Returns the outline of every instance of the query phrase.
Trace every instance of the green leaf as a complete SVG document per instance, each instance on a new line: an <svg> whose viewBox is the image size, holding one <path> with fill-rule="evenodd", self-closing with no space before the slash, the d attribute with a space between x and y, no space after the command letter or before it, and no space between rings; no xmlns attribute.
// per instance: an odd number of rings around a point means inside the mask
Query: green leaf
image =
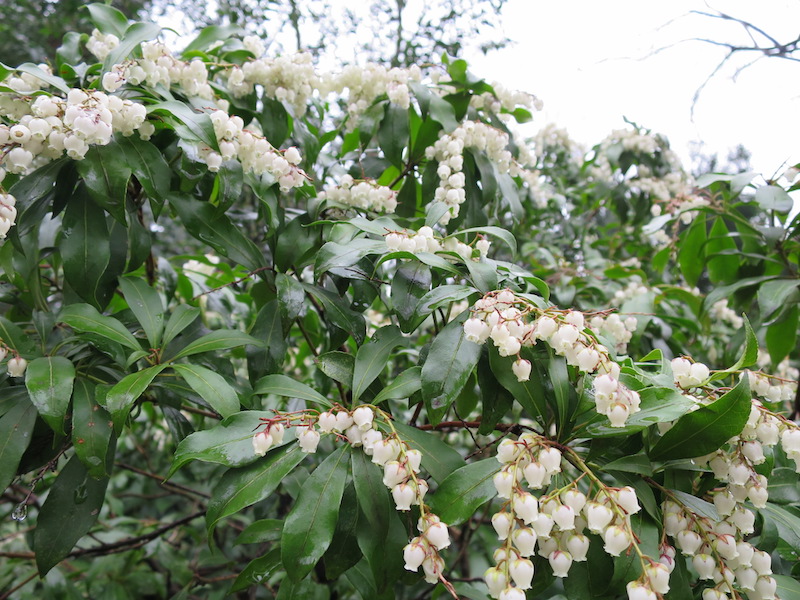
<svg viewBox="0 0 800 600"><path fill-rule="evenodd" d="M160 209L170 189L172 171L161 152L153 144L143 140L136 135L126 137L118 135L114 141L124 153L127 165L138 180L150 199L156 201L154 212L156 219L159 215Z"/></svg>
<svg viewBox="0 0 800 600"><path fill-rule="evenodd" d="M305 578L325 552L332 541L347 476L350 446L341 446L320 464L303 484L294 505L286 518L281 539L281 555L283 564L290 579L297 582Z"/></svg>
<svg viewBox="0 0 800 600"><path fill-rule="evenodd" d="M361 238L357 238L344 245L334 242L327 242L318 250L315 266L315 277L319 277L333 268L346 268L355 264L367 255L386 253L386 242Z"/></svg>
<svg viewBox="0 0 800 600"><path fill-rule="evenodd" d="M330 408L334 405L318 392L304 383L299 382L285 375L279 374L274 374L263 377L255 384L253 394L260 395L273 394L286 397L302 399L317 404L326 408Z"/></svg>
<svg viewBox="0 0 800 600"><path fill-rule="evenodd" d="M49 74L38 66L32 63L24 63L15 68L16 71L28 74L65 94L69 94L70 88L62 78Z"/></svg>
<svg viewBox="0 0 800 600"><path fill-rule="evenodd" d="M482 226L480 227L473 227L457 231L457 235L475 232L486 234L492 242L494 237L495 238L501 241L511 251L512 257L517 253L517 244L514 235L508 230L500 227L490 226Z"/></svg>
<svg viewBox="0 0 800 600"><path fill-rule="evenodd" d="M353 452L351 461L353 478L359 506L363 512L368 522L370 531L379 539L385 539L389 526L389 514L392 509L389 498L389 493L383 482L383 474L380 468L372 462L364 452Z"/></svg>
<svg viewBox="0 0 800 600"><path fill-rule="evenodd" d="M395 421L394 426L402 440L406 441L411 447L420 451L423 457L421 463L423 469L429 473L437 483L442 483L451 473L465 465L465 461L455 449L443 441L435 434L418 429Z"/></svg>
<svg viewBox="0 0 800 600"><path fill-rule="evenodd" d="M357 533L364 525L364 517L360 513L354 486L352 482L345 487L340 506L338 517L331 542L322 558L325 571L325 575L328 580L336 580L361 560L362 554L358 544Z"/></svg>
<svg viewBox="0 0 800 600"><path fill-rule="evenodd" d="M200 32L186 47L181 54L184 55L197 51L207 51L211 45L219 41L226 41L235 36L240 35L242 31L241 27L233 25L211 25L203 28Z"/></svg>
<svg viewBox="0 0 800 600"><path fill-rule="evenodd" d="M676 498L678 502L695 514L709 519L713 522L719 522L720 518L715 505L693 495L677 490L670 490L671 494Z"/></svg>
<svg viewBox="0 0 800 600"><path fill-rule="evenodd" d="M94 334L133 350L141 350L141 345L133 335L115 318L102 315L98 310L89 304L77 303L65 306L59 314L58 320L66 324L76 331Z"/></svg>
<svg viewBox="0 0 800 600"><path fill-rule="evenodd" d="M355 405L363 393L385 368L392 352L397 346L407 344L405 339L397 326L389 325L378 330L368 342L360 347L356 355L353 374L352 385L353 404Z"/></svg>
<svg viewBox="0 0 800 600"><path fill-rule="evenodd" d="M292 119L282 102L273 98L262 97L263 109L257 116L259 122L266 138L275 147L280 147L289 135L291 131L293 123Z"/></svg>
<svg viewBox="0 0 800 600"><path fill-rule="evenodd" d="M415 309L413 323L409 328L410 331L415 328L436 309L448 306L454 302L458 302L474 294L478 291L475 287L467 285L441 285L435 287L420 298Z"/></svg>
<svg viewBox="0 0 800 600"><path fill-rule="evenodd" d="M26 386L31 401L47 424L58 433L64 434L64 421L72 394L75 371L75 367L69 359L60 356L37 358L29 363L25 372L26 380Z"/></svg>
<svg viewBox="0 0 800 600"><path fill-rule="evenodd" d="M156 349L160 347L161 337L164 327L164 308L160 295L142 279L135 277L126 277L119 280L120 287L129 307L141 325L152 348Z"/></svg>
<svg viewBox="0 0 800 600"><path fill-rule="evenodd" d="M176 132L183 139L190 142L201 142L218 153L219 149L213 125L208 114L204 112L194 110L186 103L175 101L167 101L153 104L148 106L148 114L154 114L163 118Z"/></svg>
<svg viewBox="0 0 800 600"><path fill-rule="evenodd" d="M792 208L794 203L792 199L784 189L778 186L772 185L766 185L758 188L755 193L755 201L765 210L781 212L789 212Z"/></svg>
<svg viewBox="0 0 800 600"><path fill-rule="evenodd" d="M493 482L493 477L500 469L502 465L495 459L487 459L461 467L449 475L442 483L429 500L432 511L439 516L441 520L451 526L456 526L472 518L480 507L498 494Z"/></svg>
<svg viewBox="0 0 800 600"><path fill-rule="evenodd" d="M194 364L172 364L173 368L207 404L223 417L227 417L239 411L240 407L239 399L234 389L221 375L207 368Z"/></svg>
<svg viewBox="0 0 800 600"><path fill-rule="evenodd" d="M165 347L168 344L187 327L194 322L201 312L199 308L194 307L184 304L180 304L172 312L166 324L164 329L162 342Z"/></svg>
<svg viewBox="0 0 800 600"><path fill-rule="evenodd" d="M380 124L377 135L379 144L387 160L395 166L401 169L403 168L403 152L409 141L409 118L408 109L390 103L386 104L385 115Z"/></svg>
<svg viewBox="0 0 800 600"><path fill-rule="evenodd" d="M491 370L497 380L514 398L532 418L539 421L543 424L547 422L549 415L548 407L542 382L538 374L538 369L532 371L530 380L520 383L512 371L512 367L515 357L501 357L493 344L489 349L489 354ZM523 351L523 357L535 364L529 351Z"/></svg>
<svg viewBox="0 0 800 600"><path fill-rule="evenodd" d="M772 574L777 583L776 596L782 600L800 600L800 581L793 577L785 575Z"/></svg>
<svg viewBox="0 0 800 600"><path fill-rule="evenodd" d="M632 473L636 473L647 476L653 476L653 468L647 455L643 453L638 453L614 460L603 465L603 470L611 470L628 472Z"/></svg>
<svg viewBox="0 0 800 600"><path fill-rule="evenodd" d="M652 449L650 455L653 460L672 460L702 456L718 449L732 437L739 434L746 423L750 413L751 401L748 377L743 377L741 381L731 390L714 402L695 411L686 414L679 419L672 428L665 433Z"/></svg>
<svg viewBox="0 0 800 600"><path fill-rule="evenodd" d="M266 498L279 486L282 481L306 456L295 442L270 450L265 457L247 466L226 471L219 480L212 491L206 515L206 523L210 540L217 524L220 520Z"/></svg>
<svg viewBox="0 0 800 600"><path fill-rule="evenodd" d="M96 521L103 503L109 478L93 479L77 456L73 455L58 475L38 515L36 528L33 535L33 543L39 575L43 576L68 555L77 542L89 531ZM108 470L112 466L109 459Z"/></svg>
<svg viewBox="0 0 800 600"><path fill-rule="evenodd" d="M422 369L422 394L425 401L428 417L432 424L438 423L461 391L478 362L481 350L480 345L467 341L463 329L463 324L469 315L469 311L465 311L450 323L435 337Z"/></svg>
<svg viewBox="0 0 800 600"><path fill-rule="evenodd" d="M261 341L245 333L238 330L217 330L189 343L173 357L170 360L174 361L184 357L206 352L230 349L247 345L260 346L264 346Z"/></svg>
<svg viewBox="0 0 800 600"><path fill-rule="evenodd" d="M758 305L761 312L762 321L766 322L771 319L778 309L784 308L791 295L797 291L800 283L797 279L779 279L777 280L767 281L760 285L757 293Z"/></svg>
<svg viewBox="0 0 800 600"><path fill-rule="evenodd" d="M74 384L72 430L72 441L75 453L83 464L91 477L98 478L105 477L109 475L106 469L107 456L112 433L112 425L110 415L95 400L95 385L84 378L78 378Z"/></svg>
<svg viewBox="0 0 800 600"><path fill-rule="evenodd" d="M134 50L137 47L144 41L148 41L157 37L161 31L161 27L154 23L140 22L136 22L131 24L120 38L120 42L108 55L103 62L104 71L110 71L114 65L124 62Z"/></svg>
<svg viewBox="0 0 800 600"><path fill-rule="evenodd" d="M283 523L282 519L261 519L250 524L239 534L234 542L234 545L270 542L279 540L282 531Z"/></svg>
<svg viewBox="0 0 800 600"><path fill-rule="evenodd" d="M778 365L796 346L798 323L798 306L795 304L788 309L784 318L770 325L767 329L765 337L766 344L773 365Z"/></svg>
<svg viewBox="0 0 800 600"><path fill-rule="evenodd" d="M166 478L168 479L187 462L194 460L224 465L228 467L240 467L261 459L254 452L252 442L255 431L260 422L259 418L268 418L274 416L273 412L259 411L243 411L231 415L212 428L194 432L183 439L176 448L172 465Z"/></svg>
<svg viewBox="0 0 800 600"><path fill-rule="evenodd" d="M699 213L694 219L693 223L683 235L679 245L678 262L684 278L689 286L695 286L703 270L705 263L706 227L705 213Z"/></svg>
<svg viewBox="0 0 800 600"><path fill-rule="evenodd" d="M710 231L706 248L706 255L708 259L708 271L711 282L717 284L735 279L738 271L740 258L734 254L719 254L728 251L736 251L737 247L727 228L724 221L721 217L717 217Z"/></svg>
<svg viewBox="0 0 800 600"><path fill-rule="evenodd" d="M253 586L260 586L274 574L282 565L280 559L280 547L275 547L265 554L250 561L244 569L239 573L230 590L231 593L247 589Z"/></svg>
<svg viewBox="0 0 800 600"><path fill-rule="evenodd" d="M17 400L7 412L0 417L0 492L5 490L15 477L20 460L31 442L33 428L36 420L37 412L34 406L25 399L21 398Z"/></svg>
<svg viewBox="0 0 800 600"><path fill-rule="evenodd" d="M800 486L798 486L798 475L793 468L784 467L774 468L769 477L768 484L769 500L774 503L783 504L800 503Z"/></svg>
<svg viewBox="0 0 800 600"><path fill-rule="evenodd" d="M788 510L772 503L768 502L765 508L758 509L762 517L770 522L777 528L780 539L784 542L794 551L795 555L800 554L800 518Z"/></svg>
<svg viewBox="0 0 800 600"><path fill-rule="evenodd" d="M391 286L391 296L392 308L397 316L401 329L408 333L414 329L413 317L419 300L430 290L432 281L430 269L427 265L419 262L412 262L399 265L392 279Z"/></svg>
<svg viewBox="0 0 800 600"><path fill-rule="evenodd" d="M92 22L99 31L104 34L111 34L115 35L119 38L123 36L128 26L128 19L123 13L109 5L101 3L95 3L84 6L89 11Z"/></svg>
<svg viewBox="0 0 800 600"><path fill-rule="evenodd" d="M319 369L326 375L332 379L349 387L352 387L354 365L355 359L352 354L345 353L340 351L331 351L320 355L316 359L316 363Z"/></svg>
<svg viewBox="0 0 800 600"><path fill-rule="evenodd" d="M276 288L281 310L281 317L290 322L299 317L305 312L306 306L306 298L304 289L298 280L282 273L278 273L275 278Z"/></svg>
<svg viewBox="0 0 800 600"><path fill-rule="evenodd" d="M255 243L243 234L240 227L234 224L227 215L217 210L210 202L197 201L189 197L174 193L168 196L169 204L174 208L183 224L191 235L223 256L227 257L249 270L254 271L265 266L264 255Z"/></svg>
<svg viewBox="0 0 800 600"><path fill-rule="evenodd" d="M77 191L70 199L62 220L62 235L59 246L63 262L65 279L80 297L99 309L104 308L112 297L118 273L111 272L111 241L104 211L89 198L84 187L80 186Z"/></svg>
<svg viewBox="0 0 800 600"><path fill-rule="evenodd" d="M405 370L380 391L370 403L376 405L386 400L393 399L400 399L409 398L415 393L421 389L421 367L415 366Z"/></svg>
<svg viewBox="0 0 800 600"><path fill-rule="evenodd" d="M732 367L721 371L714 372L710 378L712 382L718 380L723 379L730 374L738 373L740 370L751 366L757 362L759 348L757 339L747 317L744 317L745 339L745 346L740 357Z"/></svg>
<svg viewBox="0 0 800 600"><path fill-rule="evenodd" d="M126 225L126 213L125 204L128 184L132 171L128 164L126 154L118 144L112 143L105 146L91 146L84 159L76 162L79 174L83 179L90 194L95 203L106 210L121 224Z"/></svg>
<svg viewBox="0 0 800 600"><path fill-rule="evenodd" d="M120 431L134 402L145 392L156 376L169 365L159 364L128 375L110 389L105 399L104 407L112 416L116 431Z"/></svg>

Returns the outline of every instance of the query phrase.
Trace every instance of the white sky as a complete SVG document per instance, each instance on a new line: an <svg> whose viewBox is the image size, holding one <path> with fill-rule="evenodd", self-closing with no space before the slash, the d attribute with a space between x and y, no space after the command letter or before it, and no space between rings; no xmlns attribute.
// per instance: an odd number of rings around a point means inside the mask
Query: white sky
<svg viewBox="0 0 800 600"><path fill-rule="evenodd" d="M699 42L682 40L699 37L744 44L748 40L739 24L688 14L691 9L710 11L710 7L749 21L784 43L800 36L800 0L718 0L716 4L687 0L652 2L645 0L508 0L502 19L506 34L517 43L507 50L469 58L471 69L476 75L536 94L544 103L544 111L534 116L537 123L553 122L567 129L572 137L588 145L599 142L612 129L625 126L623 117L667 136L688 167L690 140L704 140L706 152L719 152L722 158L739 142L752 152L752 167L768 176L783 170L781 165L800 162L800 63L776 58L763 58L731 80L737 67L756 57L753 53L735 60L714 77L701 93L692 123L690 112L693 94L723 58L727 50ZM653 55L654 50L679 43Z"/></svg>

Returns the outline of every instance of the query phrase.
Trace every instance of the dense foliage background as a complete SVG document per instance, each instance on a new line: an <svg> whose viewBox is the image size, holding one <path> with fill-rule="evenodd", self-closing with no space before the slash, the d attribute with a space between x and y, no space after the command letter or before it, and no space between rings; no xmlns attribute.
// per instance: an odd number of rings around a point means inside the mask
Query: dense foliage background
<svg viewBox="0 0 800 600"><path fill-rule="evenodd" d="M798 188L796 167L772 181L752 173L689 175L661 136L632 124L586 150L556 127L545 127L530 141L515 133L516 124L532 120L540 101L473 76L465 62L446 55L436 65L364 66L324 70L307 54L272 55L261 40L230 26L209 26L177 54L158 40L160 28L96 3L86 10L96 30L66 33L51 65L0 66L0 244L3 380L0 384L0 598L181 598L314 598L541 597L653 599L799 598L800 531L800 402L797 397L798 218L789 193Z"/></svg>

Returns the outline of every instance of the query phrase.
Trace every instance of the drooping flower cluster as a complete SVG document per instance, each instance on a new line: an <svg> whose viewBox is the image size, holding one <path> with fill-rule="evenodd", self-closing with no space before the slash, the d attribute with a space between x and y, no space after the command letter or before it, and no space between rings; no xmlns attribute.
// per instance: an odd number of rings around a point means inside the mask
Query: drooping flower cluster
<svg viewBox="0 0 800 600"><path fill-rule="evenodd" d="M567 577L573 562L584 562L590 545L585 530L602 536L606 553L617 557L635 542L630 523L630 516L641 510L633 488L609 488L598 482L600 489L591 500L572 482L565 487L538 498L525 488L523 480L530 490L539 490L549 485L551 476L561 471L562 454L550 441L531 433L524 433L517 440L505 439L498 445L497 459L504 466L493 478L498 497L507 500L492 518L492 524L503 545L494 554L495 566L488 569L484 575L491 597L506 600L526 597L523 591L530 588L534 572L531 557L537 554L547 559L556 577ZM653 565L649 580L656 579L659 593L668 591L668 577L663 582L662 567Z"/></svg>
<svg viewBox="0 0 800 600"><path fill-rule="evenodd" d="M666 535L671 536L682 554L690 559L701 580L710 580L715 585L704 590L703 600L726 600L730 597L738 597L738 591L746 591L750 600L774 600L777 584L772 575L770 555L755 548L742 538L753 531L754 515L726 493L716 493L714 497L714 503L722 519L712 519L694 512L690 508L672 500L665 501L662 507L664 516L664 528ZM674 548L665 563L674 567Z"/></svg>
<svg viewBox="0 0 800 600"><path fill-rule="evenodd" d="M263 48L252 47L252 50L259 51L256 60L244 62L241 67L235 66L228 72L228 86L235 97L241 97L252 93L255 85L261 86L266 97L286 103L290 106L297 117L302 117L306 112L312 94L320 85L320 79L315 70L311 54L303 52L273 58L261 57L263 50Z"/></svg>
<svg viewBox="0 0 800 600"><path fill-rule="evenodd" d="M618 354L625 354L627 351L627 345L636 329L638 323L635 317L629 317L623 320L619 315L615 313L604 315L597 315L590 318L589 325L592 330L614 342L615 349Z"/></svg>
<svg viewBox="0 0 800 600"><path fill-rule="evenodd" d="M466 120L450 133L441 135L434 145L426 148L426 158L439 162L437 172L440 182L434 193L434 199L448 206L449 210L439 222L445 224L451 219L458 216L460 207L466 197L465 190L466 178L463 172L465 149L474 149L486 153L488 157L495 165L500 173L508 173L516 163L508 148L509 138L507 134L484 123Z"/></svg>
<svg viewBox="0 0 800 600"><path fill-rule="evenodd" d="M503 111L509 113L520 107L530 110L542 111L543 105L542 101L532 94L521 91L509 89L500 83L495 81L492 84L493 93L489 92L485 92L479 95L473 95L470 99L470 105L475 108L483 109L499 115Z"/></svg>
<svg viewBox="0 0 800 600"><path fill-rule="evenodd" d="M91 145L107 145L116 131L128 136L138 129L142 135L150 136L154 126L145 120L146 110L143 105L98 91L73 89L63 98L41 94L34 98L26 96L25 112L17 118L5 111L2 116L18 121L11 126L0 124L0 168L12 173L27 174L50 161L59 158L64 154L75 160L83 159ZM12 95L9 93L0 93L0 99Z"/></svg>
<svg viewBox="0 0 800 600"><path fill-rule="evenodd" d="M355 181L352 176L346 174L340 180L338 186L326 186L323 192L318 195L319 199L326 199L331 202L364 210L389 213L393 213L397 205L397 192L388 187L380 185L370 180Z"/></svg>
<svg viewBox="0 0 800 600"><path fill-rule="evenodd" d="M118 47L120 40L115 34L104 34L97 29L94 29L86 43L86 49L103 62L111 51Z"/></svg>
<svg viewBox="0 0 800 600"><path fill-rule="evenodd" d="M707 384L710 374L710 369L705 364L698 362L692 362L685 358L679 357L671 360L671 366L673 373L675 384L685 390L687 390Z"/></svg>
<svg viewBox="0 0 800 600"><path fill-rule="evenodd" d="M507 289L488 293L475 303L472 317L463 324L466 339L480 344L491 338L501 356L517 356L513 369L519 381L527 381L531 371L531 363L518 355L524 347L532 347L540 340L548 344L557 354L566 358L568 364L576 367L582 372L595 375L594 384L596 411L607 416L614 427L622 427L630 415L639 411L640 399L638 393L619 382L620 366L610 358L606 348L597 342L591 332L587 333L584 315L580 311L549 309L540 309Z"/></svg>
<svg viewBox="0 0 800 600"><path fill-rule="evenodd" d="M383 237L390 251L404 251L413 253L426 252L434 253L443 252L456 254L464 261L473 260L477 261L482 257L487 256L491 243L485 236L480 236L475 242L475 247L459 241L456 237L452 236L441 239L430 226L423 226L416 232L407 230L391 231Z"/></svg>
<svg viewBox="0 0 800 600"><path fill-rule="evenodd" d="M363 405L350 411L336 405L330 410L315 415L313 411L300 411L296 413L278 414L274 417L262 420L265 427L254 435L252 439L254 452L263 457L270 448L282 442L286 427L297 427L301 431L296 435L303 452L315 453L322 434L330 434L346 441L355 448L360 447L373 463L382 467L384 471L383 482L391 492L397 511L410 511L412 506L419 506L420 516L417 525L420 535L411 539L404 549L405 569L416 572L422 566L425 579L428 583L444 582L449 585L443 577L444 562L439 552L450 545L449 529L423 502L428 489L428 483L420 474L422 455L420 451L411 447L394 432L388 416L378 410L378 416L392 432L385 436L376 426L376 412L371 406Z"/></svg>

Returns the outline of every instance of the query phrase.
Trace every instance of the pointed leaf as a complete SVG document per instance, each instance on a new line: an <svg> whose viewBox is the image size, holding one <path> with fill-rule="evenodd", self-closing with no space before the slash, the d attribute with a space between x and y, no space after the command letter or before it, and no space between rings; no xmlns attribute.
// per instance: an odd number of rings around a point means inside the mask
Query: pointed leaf
<svg viewBox="0 0 800 600"><path fill-rule="evenodd" d="M221 350L225 350L246 345L263 346L261 341L239 330L217 330L198 339L190 343L181 350L173 357L169 360L176 360L188 356L200 353Z"/></svg>
<svg viewBox="0 0 800 600"><path fill-rule="evenodd" d="M495 459L487 459L461 467L449 475L442 483L429 500L432 511L439 516L441 520L451 526L459 525L473 517L481 506L496 496L497 492L493 482L493 477L500 469L502 465Z"/></svg>
<svg viewBox="0 0 800 600"><path fill-rule="evenodd" d="M390 324L378 330L368 342L360 347L356 356L353 374L353 383L352 388L353 404L356 404L361 396L367 388L378 376L384 370L392 352L398 345L404 345L406 341L398 327Z"/></svg>
<svg viewBox="0 0 800 600"><path fill-rule="evenodd" d="M274 394L281 396L301 399L318 404L326 408L330 408L334 405L318 392L312 388L285 375L279 374L272 374L264 377L255 384L253 393L257 395Z"/></svg>
<svg viewBox="0 0 800 600"><path fill-rule="evenodd" d="M443 482L451 473L465 465L465 461L455 449L440 439L436 434L420 430L397 421L394 426L400 437L413 448L419 450L423 456L421 463L422 469L426 471L439 483Z"/></svg>
<svg viewBox="0 0 800 600"><path fill-rule="evenodd" d="M59 315L58 319L72 328L76 331L95 334L133 350L141 350L141 345L122 323L115 318L103 315L91 305L82 303L66 305Z"/></svg>
<svg viewBox="0 0 800 600"><path fill-rule="evenodd" d="M184 304L177 306L170 316L167 322L164 330L162 343L166 346L170 342L187 327L194 322L201 312L199 308L194 307Z"/></svg>
<svg viewBox="0 0 800 600"><path fill-rule="evenodd" d="M281 539L281 553L282 561L289 577L293 581L298 582L306 577L330 545L338 518L340 506L347 476L350 446L342 446L331 454L324 462L320 464L303 484L297 499L286 518Z"/></svg>
<svg viewBox="0 0 800 600"><path fill-rule="evenodd" d="M119 280L120 287L131 310L141 325L152 348L159 348L164 325L164 308L160 295L142 279L131 277L126 277Z"/></svg>
<svg viewBox="0 0 800 600"><path fill-rule="evenodd" d="M194 364L172 364L173 369L188 383L190 387L218 413L223 417L227 417L239 411L240 407L239 399L233 387L219 374L207 368Z"/></svg>
<svg viewBox="0 0 800 600"><path fill-rule="evenodd" d="M24 398L20 398L0 419L0 492L4 491L14 479L21 458L31 442L33 428L36 420L37 412L34 406Z"/></svg>
<svg viewBox="0 0 800 600"><path fill-rule="evenodd" d="M58 433L64 433L64 420L72 394L75 371L75 367L69 359L60 356L36 358L28 365L25 373L28 392L31 401L45 421Z"/></svg>
<svg viewBox="0 0 800 600"><path fill-rule="evenodd" d="M415 393L421 389L421 368L417 366L405 370L378 393L371 403L376 405L388 399L400 399L409 398Z"/></svg>
<svg viewBox="0 0 800 600"><path fill-rule="evenodd" d="M107 455L113 428L110 415L97 402L95 398L95 385L87 380L79 377L75 382L73 398L72 441L75 452L91 477L98 478L108 476L106 469Z"/></svg>
<svg viewBox="0 0 800 600"><path fill-rule="evenodd" d="M105 399L104 407L112 416L116 431L120 431L134 403L145 391L159 373L169 365L159 364L128 375L110 389Z"/></svg>

